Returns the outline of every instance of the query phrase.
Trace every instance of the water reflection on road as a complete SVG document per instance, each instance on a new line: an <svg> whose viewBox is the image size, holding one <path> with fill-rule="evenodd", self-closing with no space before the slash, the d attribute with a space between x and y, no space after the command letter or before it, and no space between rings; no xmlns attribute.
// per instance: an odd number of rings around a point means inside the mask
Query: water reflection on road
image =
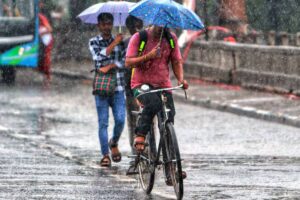
<svg viewBox="0 0 300 200"><path fill-rule="evenodd" d="M300 156L300 138L299 129L277 124L205 109L176 102L177 113L176 120L176 129L181 151L188 177L185 182L185 199L292 199L300 196L300 179L299 174ZM120 164L115 165L109 170L100 169L97 164L100 158L97 134L97 125L96 112L90 86L82 82L70 82L66 80L59 81L46 91L43 87L29 85L26 81L18 83L13 87L9 88L0 84L0 102L1 106L0 115L1 124L0 129L16 137L28 140L40 147L50 150L55 155L70 159L80 164L100 171L121 181L133 181L134 188L139 191L138 183L132 178L124 176L130 160L125 156ZM166 186L159 171L154 191L155 197L146 197L141 192L139 198L155 199L160 198L174 198L173 188ZM128 155L130 151L126 129L120 139L120 146L124 155ZM112 126L108 130L112 132Z"/></svg>

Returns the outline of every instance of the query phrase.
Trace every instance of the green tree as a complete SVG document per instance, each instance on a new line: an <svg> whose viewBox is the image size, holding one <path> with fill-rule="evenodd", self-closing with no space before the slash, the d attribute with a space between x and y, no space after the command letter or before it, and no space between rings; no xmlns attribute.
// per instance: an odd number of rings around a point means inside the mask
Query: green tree
<svg viewBox="0 0 300 200"><path fill-rule="evenodd" d="M247 0L247 13L250 25L254 28L260 30L267 31L271 30L280 31L285 31L293 33L300 31L300 20L299 22L300 14L300 0Z"/></svg>

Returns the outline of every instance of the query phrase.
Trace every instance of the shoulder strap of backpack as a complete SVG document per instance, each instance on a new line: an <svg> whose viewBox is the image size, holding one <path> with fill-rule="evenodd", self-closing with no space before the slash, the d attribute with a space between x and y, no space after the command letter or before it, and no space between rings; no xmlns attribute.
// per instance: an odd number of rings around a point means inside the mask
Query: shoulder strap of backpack
<svg viewBox="0 0 300 200"><path fill-rule="evenodd" d="M146 30L143 30L139 32L140 40L140 41L138 49L138 54L140 57L142 53L145 48L147 41L148 37L147 39L147 34ZM172 35L169 31L165 31L164 36L168 41L172 50L175 48L175 43ZM135 69L136 68L133 68L132 71L131 77L132 79Z"/></svg>
<svg viewBox="0 0 300 200"><path fill-rule="evenodd" d="M165 37L168 41L172 50L175 48L175 43L172 35L169 31L165 31L164 34Z"/></svg>
<svg viewBox="0 0 300 200"><path fill-rule="evenodd" d="M138 51L139 55L141 55L141 54L145 48L147 41L148 37L147 39L147 34L146 30L143 30L139 32L140 40Z"/></svg>
<svg viewBox="0 0 300 200"><path fill-rule="evenodd" d="M146 30L143 30L139 32L140 40L138 50L138 56L141 56L143 51L145 48L147 41L148 37L147 39L147 34ZM133 68L131 72L131 78L133 77L135 70L135 68Z"/></svg>
<svg viewBox="0 0 300 200"><path fill-rule="evenodd" d="M139 55L141 55L141 54L145 48L147 41L148 37L147 39L147 34L146 30L143 30L139 32L140 40L138 51ZM164 34L164 36L168 41L172 50L175 48L175 43L172 35L169 31L165 31Z"/></svg>

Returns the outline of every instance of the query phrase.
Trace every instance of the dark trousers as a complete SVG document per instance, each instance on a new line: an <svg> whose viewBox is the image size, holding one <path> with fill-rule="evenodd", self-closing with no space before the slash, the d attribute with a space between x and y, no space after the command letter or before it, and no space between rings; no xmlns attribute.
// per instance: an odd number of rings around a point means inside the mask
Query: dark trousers
<svg viewBox="0 0 300 200"><path fill-rule="evenodd" d="M137 135L146 135L150 130L153 118L162 108L162 102L161 98L160 93L149 93L138 97L138 100L144 105L143 110L141 116L138 121L137 126L135 131ZM169 113L169 121L173 122L174 124L175 108L173 98L171 93L166 93L167 101L167 107L171 110Z"/></svg>
<svg viewBox="0 0 300 200"><path fill-rule="evenodd" d="M137 116L133 114L132 115L132 111L137 111L139 110L139 106L136 103L135 97L134 96L130 87L130 84L131 70L127 70L125 74L125 80L126 84L125 85L126 103L127 121L128 131L129 137L129 141L131 148L131 153L135 154L135 149L133 145L134 141L135 132L137 121Z"/></svg>

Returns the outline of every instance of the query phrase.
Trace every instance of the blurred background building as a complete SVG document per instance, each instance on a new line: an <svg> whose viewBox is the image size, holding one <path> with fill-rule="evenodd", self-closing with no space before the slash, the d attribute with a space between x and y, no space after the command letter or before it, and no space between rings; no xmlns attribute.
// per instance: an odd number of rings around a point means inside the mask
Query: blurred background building
<svg viewBox="0 0 300 200"><path fill-rule="evenodd" d="M276 33L285 32L292 34L296 33L300 31L300 11L299 13L300 5L300 0L218 0L196 0L196 9L195 11L208 26L214 26L218 25L230 28L233 32L242 30L237 30L241 24L248 24L245 31L255 30L261 32L275 31ZM80 22L75 18L81 11L91 5L103 1L95 0L47 0L45 2L47 10L46 12L50 18L55 28L63 24L64 27L68 27ZM137 0L128 0L132 2L137 2ZM176 0L177 2L182 3L182 0Z"/></svg>
<svg viewBox="0 0 300 200"><path fill-rule="evenodd" d="M263 45L281 45L300 46L300 40L300 11L300 0L208 0L195 0L196 6L195 11L204 22L207 27L211 26L211 29L197 38L201 40L223 40L231 35L234 41L244 43L253 43ZM82 43L86 44L86 40L92 35L97 33L97 27L83 24L76 16L86 8L96 3L104 1L94 0L45 0L46 12L49 17L54 28L54 34L56 34L56 49L58 57L55 58L58 59L67 51L63 44L74 44L77 49L82 45L77 43ZM223 27L229 30L226 34L214 26ZM179 3L183 3L183 0L175 0ZM132 2L136 2L139 0L127 0ZM177 34L181 34L181 30L177 30ZM72 56L77 57L75 52Z"/></svg>

